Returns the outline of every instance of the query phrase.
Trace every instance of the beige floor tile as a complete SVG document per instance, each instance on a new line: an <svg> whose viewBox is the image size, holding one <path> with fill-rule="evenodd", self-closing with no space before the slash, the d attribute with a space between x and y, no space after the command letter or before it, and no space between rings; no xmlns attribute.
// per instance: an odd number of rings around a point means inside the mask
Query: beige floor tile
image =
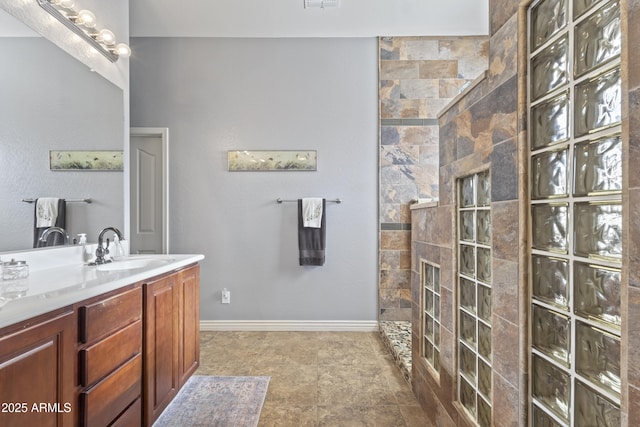
<svg viewBox="0 0 640 427"><path fill-rule="evenodd" d="M252 369L252 375L261 376L269 376L271 377L266 398L267 402L283 405L296 405L301 406L317 404L318 377L318 370L316 365L305 366L291 366L286 369L282 369L282 366L262 367L256 367Z"/></svg>
<svg viewBox="0 0 640 427"><path fill-rule="evenodd" d="M428 419L377 333L341 332L247 332L218 331L201 333L201 365L196 374L228 376L239 375L271 376L271 380L261 415L260 426L304 427L309 426L329 426L432 427Z"/></svg>
<svg viewBox="0 0 640 427"><path fill-rule="evenodd" d="M317 426L317 406L295 406L281 405L268 402L265 402L260 418L259 427L313 427Z"/></svg>
<svg viewBox="0 0 640 427"><path fill-rule="evenodd" d="M318 426L327 427L359 427L363 426L372 427L407 427L404 419L397 405L367 406L366 407L356 406L347 407L339 406L318 406Z"/></svg>

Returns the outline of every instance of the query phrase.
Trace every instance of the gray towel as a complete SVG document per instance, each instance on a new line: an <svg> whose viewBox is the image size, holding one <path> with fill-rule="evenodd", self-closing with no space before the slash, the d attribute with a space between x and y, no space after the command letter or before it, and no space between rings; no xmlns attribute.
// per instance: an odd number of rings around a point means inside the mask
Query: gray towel
<svg viewBox="0 0 640 427"><path fill-rule="evenodd" d="M34 203L34 236L33 247L35 248L47 246L55 246L64 244L64 238L59 233L55 233L49 236L48 242L52 242L49 245L39 240L42 234L48 227L37 227L37 199ZM65 199L58 199L58 213L54 226L62 228L66 228L66 203Z"/></svg>
<svg viewBox="0 0 640 427"><path fill-rule="evenodd" d="M322 200L323 213L321 221L321 228L316 228L304 227L304 222L302 204L302 199L298 199L298 232L299 254L299 262L301 266L307 265L320 266L324 265L325 259L326 225L326 199Z"/></svg>

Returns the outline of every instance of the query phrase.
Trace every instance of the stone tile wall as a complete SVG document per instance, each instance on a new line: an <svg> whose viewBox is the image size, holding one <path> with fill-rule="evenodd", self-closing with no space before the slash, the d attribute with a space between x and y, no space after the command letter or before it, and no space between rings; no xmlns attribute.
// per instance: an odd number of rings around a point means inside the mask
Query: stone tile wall
<svg viewBox="0 0 640 427"><path fill-rule="evenodd" d="M436 426L471 426L456 405L456 364L455 312L456 308L455 273L455 178L490 166L492 177L493 269L493 397L494 426L526 426L529 406L527 364L529 347L528 338L528 293L526 229L526 199L519 196L526 194L527 167L524 159L526 122L518 112L519 102L524 102L525 72L516 73L519 62L518 43L524 43L526 25L518 20L530 2L513 0L490 0L490 50L487 78L479 83L440 117L440 207L412 210L412 272L413 324L419 324L420 306L419 260L424 259L441 265L441 369L437 381L419 355L419 329L413 328L413 390ZM622 426L640 426L640 215L640 174L633 172L635 165L640 164L640 33L640 0L620 0L623 32L623 181L623 284L621 303L623 308L621 373L622 379Z"/></svg>
<svg viewBox="0 0 640 427"><path fill-rule="evenodd" d="M487 169L491 172L492 260L493 277L492 292L493 308L492 312L493 408L495 426L524 425L526 397L520 394L523 376L520 364L523 359L524 347L518 344L523 333L526 338L526 325L521 326L519 300L522 295L520 256L524 235L519 214L520 192L518 93L520 81L517 73L518 35L518 18L515 14L498 25L492 24L489 52L489 68L484 79L476 82L464 95L440 115L439 154L440 202L437 208L416 209L412 210L412 265L413 325L420 325L420 259L440 265L441 319L440 371L437 379L419 353L420 329L413 326L413 388L423 406L428 409L435 425L448 426L474 425L457 405L456 314L457 310L456 191L457 179Z"/></svg>
<svg viewBox="0 0 640 427"><path fill-rule="evenodd" d="M409 207L412 201L418 198L438 197L439 135L437 113L457 95L462 87L474 79L487 68L488 37L457 37L443 38L421 37L380 38L379 47L380 68L379 72L380 84L379 88L381 129L380 162L380 246L379 303L381 320L411 320L410 278L411 274L410 249L411 221Z"/></svg>

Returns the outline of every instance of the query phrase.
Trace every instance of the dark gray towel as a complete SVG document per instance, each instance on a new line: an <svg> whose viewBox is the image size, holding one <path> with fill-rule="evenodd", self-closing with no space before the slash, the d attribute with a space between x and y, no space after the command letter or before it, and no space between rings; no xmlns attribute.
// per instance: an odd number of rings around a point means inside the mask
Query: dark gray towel
<svg viewBox="0 0 640 427"><path fill-rule="evenodd" d="M34 201L34 236L33 247L35 248L49 246L64 245L64 238L59 233L55 233L49 236L48 241L51 244L47 244L44 242L40 242L39 240L42 234L48 227L36 227L37 221L36 215L37 211L37 200ZM56 219L55 226L65 229L66 227L66 201L63 199L58 199L58 214Z"/></svg>
<svg viewBox="0 0 640 427"><path fill-rule="evenodd" d="M302 199L298 199L298 230L299 252L299 262L301 266L307 265L320 266L324 265L325 259L326 225L326 200L323 198L323 211L320 228L316 228L304 227L303 222Z"/></svg>

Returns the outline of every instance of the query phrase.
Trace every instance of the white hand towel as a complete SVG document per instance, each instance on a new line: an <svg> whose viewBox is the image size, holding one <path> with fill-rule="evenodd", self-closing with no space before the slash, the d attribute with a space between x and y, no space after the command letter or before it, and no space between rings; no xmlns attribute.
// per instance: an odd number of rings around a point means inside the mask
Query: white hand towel
<svg viewBox="0 0 640 427"><path fill-rule="evenodd" d="M304 227L313 228L321 228L321 221L323 213L323 198L302 198L303 224Z"/></svg>
<svg viewBox="0 0 640 427"><path fill-rule="evenodd" d="M43 198L38 198L36 204L36 227L51 227L55 225L58 214L58 204L59 198L54 198L47 197Z"/></svg>

